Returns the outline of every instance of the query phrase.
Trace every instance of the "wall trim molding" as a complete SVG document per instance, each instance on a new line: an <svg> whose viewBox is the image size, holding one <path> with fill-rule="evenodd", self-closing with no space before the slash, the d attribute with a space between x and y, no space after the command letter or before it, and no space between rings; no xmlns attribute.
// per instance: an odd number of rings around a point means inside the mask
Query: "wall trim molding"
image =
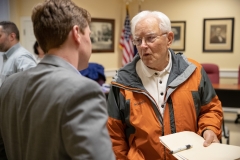
<svg viewBox="0 0 240 160"><path fill-rule="evenodd" d="M238 78L238 69L220 69L220 78Z"/></svg>
<svg viewBox="0 0 240 160"><path fill-rule="evenodd" d="M238 78L238 69L220 69L220 78ZM117 73L115 72L119 69L109 69L105 70L105 76L108 77L112 77Z"/></svg>
<svg viewBox="0 0 240 160"><path fill-rule="evenodd" d="M108 77L112 77L117 73L115 72L119 69L106 69L105 72L105 76Z"/></svg>

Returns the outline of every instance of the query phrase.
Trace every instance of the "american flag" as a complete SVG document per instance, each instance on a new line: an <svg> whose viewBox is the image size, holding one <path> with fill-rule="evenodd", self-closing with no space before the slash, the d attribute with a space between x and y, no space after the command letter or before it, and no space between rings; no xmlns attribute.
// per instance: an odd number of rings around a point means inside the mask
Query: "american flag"
<svg viewBox="0 0 240 160"><path fill-rule="evenodd" d="M129 17L128 10L128 6L126 9L126 16L123 30L122 30L120 42L120 46L122 50L122 66L123 66L132 61L134 54L134 48L132 42L131 30Z"/></svg>

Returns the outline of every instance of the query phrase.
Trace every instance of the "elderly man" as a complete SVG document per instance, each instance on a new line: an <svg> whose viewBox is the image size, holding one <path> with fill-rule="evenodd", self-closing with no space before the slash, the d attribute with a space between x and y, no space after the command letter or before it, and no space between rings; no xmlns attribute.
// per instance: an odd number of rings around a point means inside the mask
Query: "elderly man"
<svg viewBox="0 0 240 160"><path fill-rule="evenodd" d="M112 148L112 144L108 132L106 125L108 117L107 113L105 97L97 83L79 74L79 70L85 69L88 65L88 62L91 55L91 48L90 31L89 27L91 19L90 13L86 10L77 6L70 0L48 0L33 8L32 17L34 33L39 44L45 53L47 53L37 66L22 72L12 75L3 84L0 89L0 159L4 158L4 150L9 160L95 160L114 160L115 158Z"/></svg>
<svg viewBox="0 0 240 160"><path fill-rule="evenodd" d="M139 13L132 19L131 23L133 38L133 43L136 45L138 52L133 61L118 71L113 81L108 98L108 111L109 115L108 124L109 133L113 143L113 149L118 160L119 159L144 160L170 160L177 159L159 142L159 137L161 136L183 131L192 131L204 137L205 141L203 145L208 146L212 143L218 143L221 136L221 125L223 113L222 112L221 103L218 98L207 75L201 65L192 59L188 59L181 53L176 54L170 48L174 35L171 29L171 24L169 18L164 14L160 12L143 11Z"/></svg>
<svg viewBox="0 0 240 160"><path fill-rule="evenodd" d="M0 55L0 82L0 86L6 78L13 74L18 72L23 71L36 66L37 64L35 59L33 55L28 51L20 45L19 40L20 40L19 31L17 27L13 22L7 21L1 21L0 24L0 52L5 52L1 54Z"/></svg>

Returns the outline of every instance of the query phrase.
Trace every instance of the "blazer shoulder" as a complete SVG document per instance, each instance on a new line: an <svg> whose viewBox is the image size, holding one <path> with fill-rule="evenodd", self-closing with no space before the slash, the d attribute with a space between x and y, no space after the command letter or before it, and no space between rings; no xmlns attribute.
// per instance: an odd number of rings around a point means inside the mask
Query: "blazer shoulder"
<svg viewBox="0 0 240 160"><path fill-rule="evenodd" d="M59 76L57 77L61 76L63 82L68 84L72 86L73 87L78 87L85 88L90 87L99 88L100 90L100 85L98 83L91 79L75 73L70 71L69 72L67 71L63 71L63 72L58 74Z"/></svg>

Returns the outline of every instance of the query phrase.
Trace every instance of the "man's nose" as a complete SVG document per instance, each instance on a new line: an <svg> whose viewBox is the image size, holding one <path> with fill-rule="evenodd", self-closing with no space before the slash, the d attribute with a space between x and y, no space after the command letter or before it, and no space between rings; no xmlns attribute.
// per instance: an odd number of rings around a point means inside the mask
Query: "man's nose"
<svg viewBox="0 0 240 160"><path fill-rule="evenodd" d="M147 42L144 37L143 39L142 37L141 45L139 46L144 47L148 46L147 45Z"/></svg>

